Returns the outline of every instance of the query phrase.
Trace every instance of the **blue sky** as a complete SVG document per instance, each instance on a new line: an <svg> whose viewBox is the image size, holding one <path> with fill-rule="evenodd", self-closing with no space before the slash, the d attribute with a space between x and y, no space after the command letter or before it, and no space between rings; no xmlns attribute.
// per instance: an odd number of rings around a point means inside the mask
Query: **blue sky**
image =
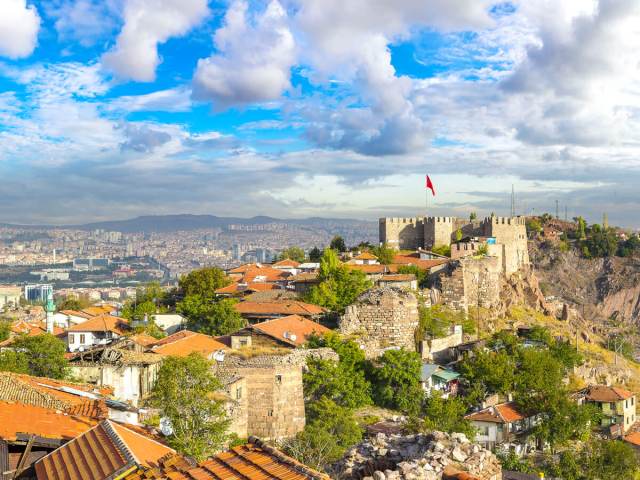
<svg viewBox="0 0 640 480"><path fill-rule="evenodd" d="M640 201L636 189L640 168L640 6L636 0L536 0L505 2L486 0L288 0L243 1L171 0L2 0L0 10L0 222L71 223L163 213L207 213L220 215L327 216L368 218L422 214L425 209L424 174L430 174L438 190L429 207L432 214L508 213L511 184L516 187L518 213L552 211L556 200L573 215L582 214L596 222L606 210L611 221L631 228L640 225Z"/></svg>

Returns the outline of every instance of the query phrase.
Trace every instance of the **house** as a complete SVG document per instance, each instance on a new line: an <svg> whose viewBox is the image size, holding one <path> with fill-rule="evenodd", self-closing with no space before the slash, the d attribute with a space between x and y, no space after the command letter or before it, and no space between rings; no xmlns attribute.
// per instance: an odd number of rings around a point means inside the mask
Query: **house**
<svg viewBox="0 0 640 480"><path fill-rule="evenodd" d="M186 318L179 314L161 314L158 313L151 315L154 323L166 333L170 335L184 328L187 322Z"/></svg>
<svg viewBox="0 0 640 480"><path fill-rule="evenodd" d="M174 334L159 340L150 346L150 351L163 356L175 356L184 357L194 352L200 353L208 359L212 359L216 353L225 350L227 346L209 335L204 334L187 330L182 330Z"/></svg>
<svg viewBox="0 0 640 480"><path fill-rule="evenodd" d="M224 297L241 297L258 292L276 290L282 290L283 288L281 285L272 283L256 282L245 283L239 282L235 282L231 284L215 290L216 295Z"/></svg>
<svg viewBox="0 0 640 480"><path fill-rule="evenodd" d="M288 277L292 275L289 271L282 269L274 268L269 265L264 265L257 263L255 264L246 264L227 271L227 274L229 278L236 282L245 283L257 282L266 283L284 282Z"/></svg>
<svg viewBox="0 0 640 480"><path fill-rule="evenodd" d="M172 449L141 432L113 422L105 421L79 437L75 441L56 450L36 463L35 470L38 480L62 479L69 480L139 480L143 479L156 480L167 479L232 480L330 480L327 475L311 469L255 437L249 437L249 443L219 453L197 464L192 460L181 456Z"/></svg>
<svg viewBox="0 0 640 480"><path fill-rule="evenodd" d="M19 307L20 303L20 300L22 296L22 288L18 286L0 286L0 310Z"/></svg>
<svg viewBox="0 0 640 480"><path fill-rule="evenodd" d="M86 350L94 346L105 345L125 335L129 327L127 319L116 317L109 315L103 314L92 318L80 324L72 326L67 330L67 343L69 352L73 352Z"/></svg>
<svg viewBox="0 0 640 480"><path fill-rule="evenodd" d="M391 287L408 289L413 290L418 290L418 284L416 276L413 274L385 274L380 277L377 282L377 285L381 287Z"/></svg>
<svg viewBox="0 0 640 480"><path fill-rule="evenodd" d="M15 341L17 337L24 335L29 336L35 336L47 333L46 324L45 322L36 320L17 320L12 322L9 328L9 338L0 343L0 347L6 347L11 345ZM53 333L56 336L60 337L64 335L64 331L60 327L54 326Z"/></svg>
<svg viewBox="0 0 640 480"><path fill-rule="evenodd" d="M298 272L298 267L300 266L300 262L295 261L290 259L283 259L283 260L276 262L272 264L272 268L282 270L287 272L294 277Z"/></svg>
<svg viewBox="0 0 640 480"><path fill-rule="evenodd" d="M579 404L586 403L590 403L596 405L602 414L601 426L605 428L617 427L609 431L616 436L627 432L636 420L636 395L631 392L620 388L602 385L591 385L573 395L577 400Z"/></svg>
<svg viewBox="0 0 640 480"><path fill-rule="evenodd" d="M507 443L514 443L522 435L531 429L535 424L535 417L528 417L518 409L514 402L507 402L486 408L477 412L465 416L477 431L475 441L481 444L484 448L492 449L499 445Z"/></svg>
<svg viewBox="0 0 640 480"><path fill-rule="evenodd" d="M55 313L54 318L54 323L59 326L63 328L68 328L74 325L80 324L93 317L93 315L90 315L84 312L72 310L62 310Z"/></svg>
<svg viewBox="0 0 640 480"><path fill-rule="evenodd" d="M295 300L280 300L260 302L254 301L245 301L237 303L234 307L240 314L244 318L253 323L268 319L292 315L299 315L309 319L317 318L323 315L327 311L322 307Z"/></svg>
<svg viewBox="0 0 640 480"><path fill-rule="evenodd" d="M109 386L113 388L113 397L122 402L126 402L135 407L149 394L155 383L163 357L155 353L143 351L143 347L132 340L125 338L112 343L76 353L69 358L70 373L74 377L84 382L99 386Z"/></svg>
<svg viewBox="0 0 640 480"><path fill-rule="evenodd" d="M322 335L331 331L330 329L318 323L298 315L291 315L251 325L231 335L231 348L236 349L249 346L282 347L296 348L305 344L308 338L312 335Z"/></svg>
<svg viewBox="0 0 640 480"><path fill-rule="evenodd" d="M429 397L433 392L437 391L441 392L443 398L448 398L451 396L456 396L458 391L460 374L454 371L435 364L423 363L421 371L421 384L423 389Z"/></svg>
<svg viewBox="0 0 640 480"><path fill-rule="evenodd" d="M369 252L363 252L353 258L349 263L360 265L366 265L379 264L378 258L374 255Z"/></svg>
<svg viewBox="0 0 640 480"><path fill-rule="evenodd" d="M72 480L100 480L144 478L138 475L142 472L160 467L162 458L177 454L173 449L149 437L113 421L105 420L83 434L37 461L34 466L37 480L59 479Z"/></svg>
<svg viewBox="0 0 640 480"><path fill-rule="evenodd" d="M289 278L288 287L300 295L303 295L310 291L313 287L320 283L320 281L318 278L318 274L314 272L310 272L306 273L300 273L296 275Z"/></svg>

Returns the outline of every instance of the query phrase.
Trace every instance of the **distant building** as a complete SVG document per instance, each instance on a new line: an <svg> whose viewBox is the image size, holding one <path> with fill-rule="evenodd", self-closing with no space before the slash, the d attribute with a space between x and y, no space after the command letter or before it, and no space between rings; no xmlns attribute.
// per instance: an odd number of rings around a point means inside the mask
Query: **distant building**
<svg viewBox="0 0 640 480"><path fill-rule="evenodd" d="M79 324L70 327L67 331L67 343L69 352L83 351L96 346L106 345L123 336L129 328L127 320L109 315L99 315Z"/></svg>
<svg viewBox="0 0 640 480"><path fill-rule="evenodd" d="M53 293L53 286L50 284L33 284L29 285L24 285L24 296L27 301L32 302L45 302L49 295Z"/></svg>
<svg viewBox="0 0 640 480"><path fill-rule="evenodd" d="M23 292L21 287L17 286L0 286L0 310L7 308L13 308L19 306L21 297Z"/></svg>

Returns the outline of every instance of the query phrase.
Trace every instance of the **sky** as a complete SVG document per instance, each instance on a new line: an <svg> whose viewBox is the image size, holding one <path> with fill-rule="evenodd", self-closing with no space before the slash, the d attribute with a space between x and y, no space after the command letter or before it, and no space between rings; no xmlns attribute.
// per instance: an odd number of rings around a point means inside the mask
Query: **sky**
<svg viewBox="0 0 640 480"><path fill-rule="evenodd" d="M530 0L498 2L490 0L0 0L0 222L63 224L130 218L138 215L188 213L227 216L270 215L286 219L314 216L373 219L384 216L498 214L509 215L511 188L516 190L516 214L555 213L557 200L561 217L581 215L596 223L606 211L610 223L635 228L640 226L640 8L638 0ZM436 188L436 197L426 198L424 174L429 174Z"/></svg>

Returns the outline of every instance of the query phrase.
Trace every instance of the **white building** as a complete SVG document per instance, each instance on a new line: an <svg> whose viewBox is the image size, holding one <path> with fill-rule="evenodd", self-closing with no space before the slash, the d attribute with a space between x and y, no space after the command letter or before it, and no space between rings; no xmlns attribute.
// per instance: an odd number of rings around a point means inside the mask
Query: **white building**
<svg viewBox="0 0 640 480"><path fill-rule="evenodd" d="M19 306L20 300L22 296L22 291L21 287L17 286L0 286L0 310L7 308L13 308Z"/></svg>
<svg viewBox="0 0 640 480"><path fill-rule="evenodd" d="M92 318L80 324L70 327L67 331L67 343L69 352L84 351L95 346L100 346L108 344L123 336L129 328L127 320L109 315L101 315Z"/></svg>

